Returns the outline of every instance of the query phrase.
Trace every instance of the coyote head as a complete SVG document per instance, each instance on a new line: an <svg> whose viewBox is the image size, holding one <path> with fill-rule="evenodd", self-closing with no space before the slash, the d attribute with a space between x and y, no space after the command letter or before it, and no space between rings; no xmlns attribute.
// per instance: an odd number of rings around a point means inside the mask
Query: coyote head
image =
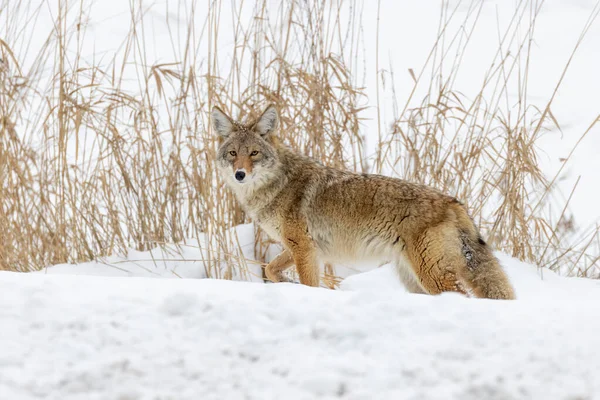
<svg viewBox="0 0 600 400"><path fill-rule="evenodd" d="M242 124L233 120L218 107L214 107L212 111L212 122L214 131L219 135L220 144L217 154L217 164L221 173L229 185L235 188L241 185L252 186L263 184L273 174L279 163L277 152L272 143L272 134L279 126L279 118L275 107L270 105L258 119L247 124Z"/></svg>

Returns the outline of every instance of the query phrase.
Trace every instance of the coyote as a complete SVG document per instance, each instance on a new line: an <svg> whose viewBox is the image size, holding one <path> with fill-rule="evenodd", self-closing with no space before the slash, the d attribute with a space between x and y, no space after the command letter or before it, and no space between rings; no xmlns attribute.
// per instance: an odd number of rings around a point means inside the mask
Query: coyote
<svg viewBox="0 0 600 400"><path fill-rule="evenodd" d="M325 166L284 146L275 135L279 125L279 118L275 107L271 105L254 122L243 124L235 121L216 106L212 111L213 127L220 139L216 163L221 174L247 213L273 239L282 243L285 250L266 266L265 275L273 282L288 281L283 272L295 263L301 284L319 286L319 261L331 263L359 261L394 262L404 285L409 292L433 294L450 291L492 299L514 299L514 291L497 259L483 239L460 201L433 188L399 179L379 175L354 173Z"/></svg>

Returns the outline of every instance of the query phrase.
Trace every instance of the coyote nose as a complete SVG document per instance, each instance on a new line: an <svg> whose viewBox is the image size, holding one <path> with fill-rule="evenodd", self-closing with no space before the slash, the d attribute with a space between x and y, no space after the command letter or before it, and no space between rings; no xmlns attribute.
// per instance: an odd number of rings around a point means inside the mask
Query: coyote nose
<svg viewBox="0 0 600 400"><path fill-rule="evenodd" d="M235 173L235 177L239 182L243 181L246 175L244 171L238 171Z"/></svg>

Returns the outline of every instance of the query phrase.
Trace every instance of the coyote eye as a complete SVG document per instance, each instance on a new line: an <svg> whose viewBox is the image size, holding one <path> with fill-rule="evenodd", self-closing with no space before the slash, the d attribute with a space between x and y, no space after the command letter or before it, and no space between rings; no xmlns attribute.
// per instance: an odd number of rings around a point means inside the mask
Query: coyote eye
<svg viewBox="0 0 600 400"><path fill-rule="evenodd" d="M229 153L230 155L235 157L237 154L235 151L230 151Z"/></svg>
<svg viewBox="0 0 600 400"><path fill-rule="evenodd" d="M255 150L256 151L252 151L250 155L253 156L259 155L258 154L259 152Z"/></svg>

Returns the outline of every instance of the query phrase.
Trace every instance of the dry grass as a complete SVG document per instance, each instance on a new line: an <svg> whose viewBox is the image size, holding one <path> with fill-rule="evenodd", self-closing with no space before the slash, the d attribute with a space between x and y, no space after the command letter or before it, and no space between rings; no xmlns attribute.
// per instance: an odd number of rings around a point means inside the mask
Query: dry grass
<svg viewBox="0 0 600 400"><path fill-rule="evenodd" d="M32 55L26 44L32 39L26 24L34 23L41 8L8 0L0 0L0 232L0 270L31 271L53 264L88 260L132 249L143 250L205 234L205 267L211 276L229 278L236 268L244 269L245 262L228 228L247 219L223 185L212 164L216 147L206 112L215 104L243 118L271 101L281 112L283 139L294 148L331 166L361 171L382 172L433 185L466 200L472 213L494 245L522 259L580 275L599 276L594 264L600 254L598 232L573 232L565 212L567 205L554 197L554 179L546 179L538 168L535 144L543 130L554 123L550 104L536 107L526 102L528 42L533 30L536 8L522 1L498 48L517 47L520 54L508 56L500 50L477 98L465 99L453 85L461 57L448 60L448 46L466 46L480 9L473 7L460 34L446 31L453 10L443 11L438 39L423 70L431 69L432 74L415 74L415 92L426 85L428 94L417 106L413 97L396 112L399 117L389 132L380 132L377 152L367 157L360 124L367 101L355 73L361 60L359 1L324 2L291 1L277 8L267 8L265 1L255 3L249 16L247 3L234 3L234 15L222 15L222 2L215 0L206 8L170 7L179 22L167 21L175 54L159 64L149 64L146 10L139 2L130 2L130 32L116 52L101 59L83 57L90 52L81 47L87 33L85 2L58 0L54 27L38 54ZM517 107L505 107L510 77L518 71L521 98ZM218 51L218 36L232 29L235 53L229 59ZM516 27L529 12L531 31L517 42ZM264 258L267 241L257 240L257 258ZM334 271L327 270L328 282L337 283ZM220 259L229 261L226 270L218 267ZM434 76L427 82L421 76Z"/></svg>

